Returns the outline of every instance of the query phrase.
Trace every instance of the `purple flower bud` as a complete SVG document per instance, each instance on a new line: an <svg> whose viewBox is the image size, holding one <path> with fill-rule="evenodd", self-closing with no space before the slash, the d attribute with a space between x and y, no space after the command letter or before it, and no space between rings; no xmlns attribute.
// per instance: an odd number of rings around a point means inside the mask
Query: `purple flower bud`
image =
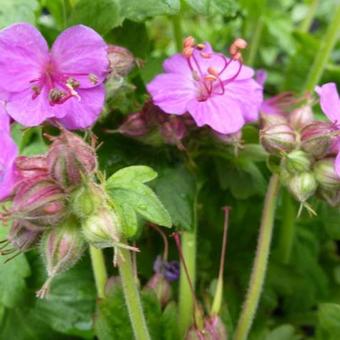
<svg viewBox="0 0 340 340"><path fill-rule="evenodd" d="M335 126L333 123L316 121L304 127L301 131L301 146L303 150L317 158L321 158L325 156L328 152L337 134Z"/></svg>
<svg viewBox="0 0 340 340"><path fill-rule="evenodd" d="M194 327L192 327L188 332L185 338L185 340L224 340L228 339L227 332L226 328L221 319L219 316L211 316L213 317L209 317L204 320L204 328L200 330L199 330Z"/></svg>
<svg viewBox="0 0 340 340"><path fill-rule="evenodd" d="M86 244L82 236L80 226L78 220L72 216L71 216L62 223L44 234L41 243L41 251L47 271L48 278L41 290L37 293L37 297L42 298L46 296L50 284L52 280L56 275L66 271L76 264L85 251Z"/></svg>
<svg viewBox="0 0 340 340"><path fill-rule="evenodd" d="M119 128L118 130L121 134L132 137L140 137L148 133L149 131L149 127L143 116L143 114L139 112L129 115L127 118Z"/></svg>
<svg viewBox="0 0 340 340"><path fill-rule="evenodd" d="M319 184L322 189L334 191L335 190L339 190L340 188L340 178L337 174L335 170L334 163L334 159L332 158L325 158L327 159L320 160L314 164L314 173L316 180Z"/></svg>
<svg viewBox="0 0 340 340"><path fill-rule="evenodd" d="M290 191L299 202L303 203L307 201L315 192L317 188L317 183L315 179L313 174L309 172L305 172L300 174L292 176L288 181L288 188Z"/></svg>
<svg viewBox="0 0 340 340"><path fill-rule="evenodd" d="M303 151L299 150L293 150L293 151L286 155L282 162L282 166L291 174L296 174L304 172L309 171L311 166L311 160L309 155Z"/></svg>
<svg viewBox="0 0 340 340"><path fill-rule="evenodd" d="M128 75L128 74L136 64L135 59L132 53L127 49L126 48L114 45L108 45L108 55L110 67L110 71L115 75L120 75L118 76L124 77Z"/></svg>
<svg viewBox="0 0 340 340"><path fill-rule="evenodd" d="M163 307L170 301L172 294L171 286L167 279L161 274L157 273L152 276L152 277L147 283L145 287L146 289L150 289L154 291L160 303Z"/></svg>
<svg viewBox="0 0 340 340"><path fill-rule="evenodd" d="M102 248L113 247L115 243L119 243L120 239L120 224L117 216L113 209L109 207L105 206L97 210L96 213L87 218L82 225L82 231L85 238L90 244L98 248Z"/></svg>
<svg viewBox="0 0 340 340"><path fill-rule="evenodd" d="M279 124L277 125L273 125L265 128L260 131L260 141L263 146L270 154L279 155L282 153L286 153L292 151L296 146L296 134L290 126L286 124Z"/></svg>
<svg viewBox="0 0 340 340"><path fill-rule="evenodd" d="M33 156L29 157L24 156L20 156L16 158L15 163L16 169L19 176L19 178L21 178L25 179L43 176L47 176L48 174L47 160L46 156L42 156L41 155L37 156Z"/></svg>
<svg viewBox="0 0 340 340"><path fill-rule="evenodd" d="M65 194L55 183L55 182L43 176L31 178L22 181L18 184L16 189L12 207L12 214L15 219L24 220L30 225L32 230L35 228L39 230L43 229L51 225L55 225L61 222L64 218L67 212L66 209L66 199Z"/></svg>
<svg viewBox="0 0 340 340"><path fill-rule="evenodd" d="M93 175L97 168L97 162L95 150L93 147L84 142L84 140L78 136L66 130L62 130L61 136L55 138L48 152L47 159L50 176L64 189L68 189L69 190L81 184L84 178Z"/></svg>
<svg viewBox="0 0 340 340"><path fill-rule="evenodd" d="M313 112L311 106L307 104L307 105L304 106L297 109L296 109L289 114L288 119L289 117L289 122L292 127L297 130L300 130L306 126L312 123L314 118Z"/></svg>
<svg viewBox="0 0 340 340"><path fill-rule="evenodd" d="M170 261L170 262L163 260L161 256L157 256L156 261L155 259L153 270L154 268L155 273L159 273L163 275L169 282L178 280L180 273L180 267L178 262L176 261Z"/></svg>

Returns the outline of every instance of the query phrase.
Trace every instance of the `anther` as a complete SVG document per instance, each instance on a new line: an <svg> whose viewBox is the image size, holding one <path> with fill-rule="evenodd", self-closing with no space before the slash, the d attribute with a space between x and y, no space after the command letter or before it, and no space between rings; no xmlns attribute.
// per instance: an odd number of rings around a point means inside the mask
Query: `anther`
<svg viewBox="0 0 340 340"><path fill-rule="evenodd" d="M50 102L51 103L53 104L58 103L65 97L65 93L59 89L55 88L54 88L49 91L48 98Z"/></svg>
<svg viewBox="0 0 340 340"><path fill-rule="evenodd" d="M198 43L196 47L200 50L206 49L204 48L206 47L205 44L201 43L199 45Z"/></svg>
<svg viewBox="0 0 340 340"><path fill-rule="evenodd" d="M219 76L219 72L215 69L217 68L212 67L208 67L207 71L209 74L214 76L217 77Z"/></svg>
<svg viewBox="0 0 340 340"><path fill-rule="evenodd" d="M91 73L89 73L88 76L89 81L95 85L98 83L98 78L95 74Z"/></svg>
<svg viewBox="0 0 340 340"><path fill-rule="evenodd" d="M193 47L195 43L195 39L191 36L189 36L185 38L183 42L183 45L184 49L189 47Z"/></svg>

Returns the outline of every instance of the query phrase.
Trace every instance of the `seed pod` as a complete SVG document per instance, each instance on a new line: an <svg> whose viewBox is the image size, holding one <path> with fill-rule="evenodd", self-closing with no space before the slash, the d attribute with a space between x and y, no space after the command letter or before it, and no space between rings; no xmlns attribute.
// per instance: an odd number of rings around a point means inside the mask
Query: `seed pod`
<svg viewBox="0 0 340 340"><path fill-rule="evenodd" d="M135 59L132 53L127 49L123 47L114 45L109 45L108 48L108 57L110 66L110 70L114 75L118 75L122 77L124 77L128 75L128 74L132 69L135 65Z"/></svg>
<svg viewBox="0 0 340 340"><path fill-rule="evenodd" d="M285 124L279 124L275 125L269 126L260 131L260 141L263 146L270 154L277 155L281 155L281 153L286 153L292 151L296 146L297 141L296 140L296 134L289 125Z"/></svg>
<svg viewBox="0 0 340 340"><path fill-rule="evenodd" d="M85 184L72 193L70 201L71 203L72 210L75 215L81 219L85 219L89 217L94 214L97 209L105 203L106 198L105 193L100 186L94 183L89 182Z"/></svg>
<svg viewBox="0 0 340 340"><path fill-rule="evenodd" d="M299 202L303 203L307 201L315 192L317 188L317 183L312 173L308 172L305 172L300 174L292 176L288 181L288 188L290 191Z"/></svg>
<svg viewBox="0 0 340 340"><path fill-rule="evenodd" d="M300 130L313 122L314 117L312 109L310 105L306 105L304 106L299 108L290 113L288 117L290 125L293 129Z"/></svg>
<svg viewBox="0 0 340 340"><path fill-rule="evenodd" d="M78 220L75 217L71 216L60 225L59 225L44 234L41 244L41 253L47 270L48 278L41 290L36 295L41 298L45 297L48 291L50 283L56 275L66 271L76 264L85 251L86 244L82 235Z"/></svg>
<svg viewBox="0 0 340 340"><path fill-rule="evenodd" d="M315 122L304 127L301 131L301 146L303 150L316 158L322 158L327 155L337 133L335 127L333 123L325 122Z"/></svg>
<svg viewBox="0 0 340 340"><path fill-rule="evenodd" d="M296 174L309 171L311 166L311 160L308 154L303 151L299 150L293 150L293 151L286 155L282 162L282 166L291 174Z"/></svg>
<svg viewBox="0 0 340 340"><path fill-rule="evenodd" d="M95 149L86 143L85 143L83 139L76 135L63 129L59 137L55 138L47 154L47 162L50 176L64 189L69 191L74 189L74 187L79 186L85 178L94 174L97 167L97 162Z"/></svg>
<svg viewBox="0 0 340 340"><path fill-rule="evenodd" d="M51 225L55 225L61 222L67 214L65 193L51 180L44 176L38 176L36 177L27 179L20 182L15 191L15 196L13 200L12 211L13 217L19 220L26 221L32 231L35 227L38 231Z"/></svg>
<svg viewBox="0 0 340 340"><path fill-rule="evenodd" d="M335 171L334 160L333 158L326 158L315 163L314 168L314 173L316 180L319 184L322 189L334 191L340 189L340 178Z"/></svg>

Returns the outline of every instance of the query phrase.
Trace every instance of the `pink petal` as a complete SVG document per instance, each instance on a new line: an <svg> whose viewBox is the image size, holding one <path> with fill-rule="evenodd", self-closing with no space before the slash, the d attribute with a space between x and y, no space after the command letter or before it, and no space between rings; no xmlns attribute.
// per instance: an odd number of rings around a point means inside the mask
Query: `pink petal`
<svg viewBox="0 0 340 340"><path fill-rule="evenodd" d="M217 96L212 97L205 101L192 100L188 105L188 110L191 115L199 127L205 125L209 125L214 130L223 134L230 134L239 131L245 123L240 105L236 102L226 96Z"/></svg>
<svg viewBox="0 0 340 340"><path fill-rule="evenodd" d="M318 94L320 97L320 104L323 111L328 118L333 122L340 122L340 100L335 83L327 83L319 87L318 85L315 89L315 90Z"/></svg>
<svg viewBox="0 0 340 340"><path fill-rule="evenodd" d="M15 169L14 166L14 162L16 158L18 153L18 149L16 145L8 132L0 131L0 142L2 150L0 154L0 201L6 199L12 193L16 179Z"/></svg>
<svg viewBox="0 0 340 340"><path fill-rule="evenodd" d="M165 60L163 64L163 68L166 73L175 73L190 74L191 76L191 70L189 67L187 59L182 55L182 54L178 53L170 57Z"/></svg>
<svg viewBox="0 0 340 340"><path fill-rule="evenodd" d="M31 88L20 92L14 93L10 96L8 103L7 101L6 109L9 115L16 121L25 126L29 127L39 125L47 119L55 116L55 112L58 111L58 106L50 106L48 99L47 88L43 86L41 93L33 101L32 96L32 92Z"/></svg>
<svg viewBox="0 0 340 340"><path fill-rule="evenodd" d="M82 25L78 25L70 28L61 33L54 43L51 51L52 57L58 71L59 72L74 78L80 82L80 88L90 88L96 86L104 81L108 71L109 65L109 61L107 55L107 46L102 37L91 28ZM89 75L93 75L97 78L97 82L90 81Z"/></svg>
<svg viewBox="0 0 340 340"><path fill-rule="evenodd" d="M2 91L13 92L20 91L32 87L30 81L39 78L41 70L48 58L48 47L45 40L37 29L30 25L25 23L20 24L14 24L0 31L0 78L1 80L0 87Z"/></svg>
<svg viewBox="0 0 340 340"><path fill-rule="evenodd" d="M238 102L239 107L241 108L242 114L246 122L250 122L258 120L259 112L260 108L263 101L263 92L262 87L256 81L252 79L246 80L240 80L234 81L229 84L225 87L225 95L232 101Z"/></svg>
<svg viewBox="0 0 340 340"><path fill-rule="evenodd" d="M88 89L81 89L77 91L80 97L80 101L74 97L68 100L63 104L58 107L63 113L64 118L58 119L61 124L68 129L82 129L87 128L93 125L99 116L103 107L105 98L105 89L103 84L94 88Z"/></svg>
<svg viewBox="0 0 340 340"><path fill-rule="evenodd" d="M187 106L188 102L195 98L196 90L193 79L192 80L191 75L183 74L167 73L156 76L147 86L148 91L152 96L154 104L158 106L167 113L175 114L179 115L184 114L187 110Z"/></svg>
<svg viewBox="0 0 340 340"><path fill-rule="evenodd" d="M0 102L0 133L5 133L3 132L9 133L10 131L10 119L5 109L4 105L5 104Z"/></svg>

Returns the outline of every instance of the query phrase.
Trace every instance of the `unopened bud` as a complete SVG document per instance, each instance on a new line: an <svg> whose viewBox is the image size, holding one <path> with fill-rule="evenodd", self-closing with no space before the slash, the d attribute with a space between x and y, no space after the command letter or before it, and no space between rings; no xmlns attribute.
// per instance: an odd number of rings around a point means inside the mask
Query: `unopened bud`
<svg viewBox="0 0 340 340"><path fill-rule="evenodd" d="M261 114L261 127L264 129L268 128L268 127L276 125L280 125L285 124L283 125L288 125L288 121L286 117L282 115L276 114L267 114L263 112Z"/></svg>
<svg viewBox="0 0 340 340"><path fill-rule="evenodd" d="M160 131L161 135L166 143L169 144L173 144L175 145L185 137L187 133L187 129L183 121L180 117L174 116L170 116L167 121L166 121L160 125Z"/></svg>
<svg viewBox="0 0 340 340"><path fill-rule="evenodd" d="M82 138L68 131L63 130L60 136L54 140L48 152L47 159L50 176L65 190L71 190L76 186L80 185L85 177L93 175L97 167L97 162L95 150L92 146L88 145Z"/></svg>
<svg viewBox="0 0 340 340"><path fill-rule="evenodd" d="M46 156L34 156L28 157L24 156L20 156L16 158L15 162L15 166L20 178L32 178L43 175L47 176L48 174L47 160Z"/></svg>
<svg viewBox="0 0 340 340"><path fill-rule="evenodd" d="M311 164L311 160L309 155L303 151L299 150L293 150L293 151L287 154L286 156L283 160L282 164L287 170L290 174L298 174L303 172L307 172L310 170Z"/></svg>
<svg viewBox="0 0 340 340"><path fill-rule="evenodd" d="M123 77L127 76L128 74L132 69L135 65L135 59L132 53L127 49L123 47L114 45L109 45L108 48L108 56L110 65L110 69L113 74Z"/></svg>
<svg viewBox="0 0 340 340"><path fill-rule="evenodd" d="M279 155L282 153L286 153L292 151L296 146L296 135L294 131L286 124L279 124L277 125L273 125L263 129L260 132L260 139L261 143L266 150L271 154L275 155Z"/></svg>
<svg viewBox="0 0 340 340"><path fill-rule="evenodd" d="M40 240L41 232L39 231L34 231L26 228L24 223L22 223L18 221L14 221L8 235L8 240L14 248L22 252L28 251L38 244L39 240Z"/></svg>
<svg viewBox="0 0 340 340"><path fill-rule="evenodd" d="M305 172L300 174L292 176L288 181L288 187L290 191L299 202L303 203L307 201L315 192L317 188L317 183L315 179L313 174L309 172Z"/></svg>
<svg viewBox="0 0 340 340"><path fill-rule="evenodd" d="M41 251L47 271L48 278L41 290L37 293L37 297L44 298L48 292L49 286L52 280L56 275L66 271L72 267L73 267L83 254L86 248L86 244L82 236L80 226L78 221L75 217L71 216L60 225L59 225L44 234L41 244Z"/></svg>
<svg viewBox="0 0 340 340"><path fill-rule="evenodd" d="M310 124L304 127L301 131L301 146L303 150L317 158L321 158L325 156L328 152L333 142L336 135L335 127L333 123L325 122L319 122L319 121Z"/></svg>
<svg viewBox="0 0 340 340"><path fill-rule="evenodd" d="M147 283L145 287L147 289L151 289L156 295L160 303L163 307L170 301L172 294L171 286L170 284L161 273L155 273Z"/></svg>
<svg viewBox="0 0 340 340"><path fill-rule="evenodd" d="M340 189L340 178L337 174L335 170L334 161L336 161L332 158L326 158L315 163L314 167L314 171L315 177L321 188L325 189L326 190L332 190L332 191Z"/></svg>
<svg viewBox="0 0 340 340"><path fill-rule="evenodd" d="M213 317L209 317L204 320L204 328L200 330L199 330L194 327L192 327L188 332L185 338L185 340L224 340L228 339L227 332L226 328L223 322L219 316L211 316Z"/></svg>
<svg viewBox="0 0 340 340"><path fill-rule="evenodd" d="M314 118L312 109L310 105L306 105L302 107L294 110L294 111L289 114L289 122L292 127L297 130L300 130L306 126L312 123Z"/></svg>
<svg viewBox="0 0 340 340"><path fill-rule="evenodd" d="M127 118L119 128L118 131L122 134L132 137L139 137L144 135L148 133L149 131L148 123L145 120L142 113L138 112L130 115Z"/></svg>

